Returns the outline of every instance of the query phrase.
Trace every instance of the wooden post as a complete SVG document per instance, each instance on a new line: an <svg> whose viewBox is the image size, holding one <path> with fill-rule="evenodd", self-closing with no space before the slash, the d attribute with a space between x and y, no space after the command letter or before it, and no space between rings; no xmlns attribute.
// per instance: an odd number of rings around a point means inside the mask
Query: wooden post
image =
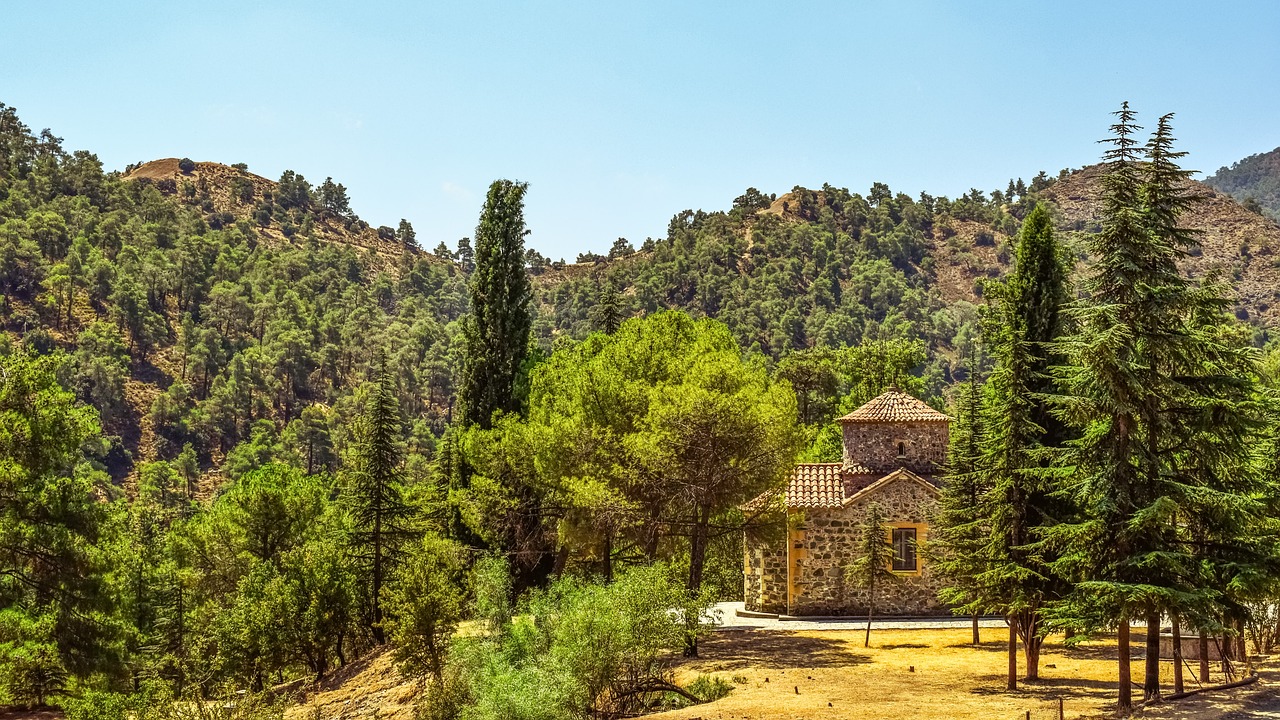
<svg viewBox="0 0 1280 720"><path fill-rule="evenodd" d="M976 646L980 644L980 640L979 619L976 613L972 615L972 644Z"/></svg>
<svg viewBox="0 0 1280 720"><path fill-rule="evenodd" d="M1064 709L1064 699L1059 696L1059 720L1065 720Z"/></svg>
<svg viewBox="0 0 1280 720"><path fill-rule="evenodd" d="M1130 651L1130 633L1128 618L1122 618L1119 624L1118 630L1118 707L1121 712L1129 715L1132 711L1132 697Z"/></svg>

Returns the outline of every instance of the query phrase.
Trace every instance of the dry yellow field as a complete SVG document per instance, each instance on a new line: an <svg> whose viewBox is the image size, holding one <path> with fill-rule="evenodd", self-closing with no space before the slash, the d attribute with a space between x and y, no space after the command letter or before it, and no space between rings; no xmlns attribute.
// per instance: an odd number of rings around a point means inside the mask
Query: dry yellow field
<svg viewBox="0 0 1280 720"><path fill-rule="evenodd" d="M1114 709L1116 666L1114 646L1101 642L1068 649L1052 638L1042 652L1041 679L1033 683L1021 682L1018 692L1005 691L1006 647L1004 630L983 629L983 645L971 646L969 629L935 630L874 630L871 648L862 648L863 633L856 630L773 632L750 630L717 632L702 645L701 657L680 667L680 680L685 683L699 674L715 674L735 684L732 694L716 702L652 716L664 720L809 720L817 718L908 718L912 720L983 718L1015 720L1028 717L1043 720L1058 717L1058 701L1062 698L1066 718L1107 716ZM1165 661L1161 670L1171 687L1172 667ZM1142 660L1133 662L1134 679L1141 680ZM1141 699L1141 691L1135 687L1135 700ZM1141 643L1141 628L1134 639ZM1197 687L1188 677L1188 688Z"/></svg>

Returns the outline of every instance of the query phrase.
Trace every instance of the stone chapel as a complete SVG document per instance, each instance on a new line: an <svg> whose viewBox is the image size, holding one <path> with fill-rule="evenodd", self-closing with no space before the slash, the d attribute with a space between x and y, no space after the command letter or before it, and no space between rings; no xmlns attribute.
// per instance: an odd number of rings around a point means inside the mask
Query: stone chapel
<svg viewBox="0 0 1280 720"><path fill-rule="evenodd" d="M843 461L839 463L809 463L797 465L783 491L763 494L743 508L756 511L781 498L787 515L786 530L768 538L748 534L744 542L745 608L750 611L800 616L853 615L866 613L866 591L846 580L845 568L853 561L864 514L872 502L880 505L894 550L891 570L903 581L876 586L876 615L919 616L947 614L937 595L940 585L919 550L928 541L929 521L936 507L947 446L950 417L894 387L838 420L843 434Z"/></svg>

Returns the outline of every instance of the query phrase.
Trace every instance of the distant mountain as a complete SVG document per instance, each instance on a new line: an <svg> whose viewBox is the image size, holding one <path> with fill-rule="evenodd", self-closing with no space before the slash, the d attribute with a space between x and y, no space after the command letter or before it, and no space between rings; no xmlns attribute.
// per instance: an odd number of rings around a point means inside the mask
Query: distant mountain
<svg viewBox="0 0 1280 720"><path fill-rule="evenodd" d="M1206 184L1235 198L1251 209L1258 210L1275 221L1280 222L1280 147L1269 152L1252 155L1239 161L1228 167L1224 167L1205 180Z"/></svg>

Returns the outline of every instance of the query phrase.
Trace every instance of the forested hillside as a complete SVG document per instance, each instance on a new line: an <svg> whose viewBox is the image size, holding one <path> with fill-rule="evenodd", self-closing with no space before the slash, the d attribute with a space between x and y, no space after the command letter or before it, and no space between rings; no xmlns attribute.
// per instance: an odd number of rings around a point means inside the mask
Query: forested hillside
<svg viewBox="0 0 1280 720"><path fill-rule="evenodd" d="M1233 197L1250 210L1267 216L1274 221L1280 222L1280 147L1269 152L1255 154L1222 168L1205 180L1206 184Z"/></svg>
<svg viewBox="0 0 1280 720"><path fill-rule="evenodd" d="M343 446L353 387L381 362L394 370L416 446L429 448L446 423L452 401L455 323L465 310L463 270L417 249L407 222L397 231L371 229L350 212L343 187L328 180L316 187L289 171L275 184L235 167L175 160L153 162L124 174L105 172L92 153L66 151L52 134L31 135L10 108L0 108L0 317L7 341L41 352L62 348L72 357L61 371L65 385L98 410L110 442L102 460L118 481L134 471L158 476L181 473L184 485L207 489L270 459L303 458L307 470L329 469ZM201 482L199 468L215 471Z"/></svg>
<svg viewBox="0 0 1280 720"><path fill-rule="evenodd" d="M90 152L68 152L48 131L37 136L24 127L12 108L0 113L0 285L4 291L0 319L10 341L45 351L59 346L71 355L63 379L80 399L98 408L111 441L102 460L119 483L140 473L180 473L201 493L265 460L302 457L308 470L331 468L343 449L354 387L382 360L393 370L412 436L411 455L427 459L451 416L459 365L460 319L467 310L465 283L474 262L470 239L422 252L411 226L372 228L352 213L344 187L329 178L315 185L289 170L275 183L238 166L166 158L107 173ZM744 349L778 360L799 350L846 347L877 340L915 341L922 357L920 392L936 401L949 381L966 376L961 358L973 354L981 280L1005 274L1011 262L1011 238L1036 198L1051 202L1057 226L1080 256L1082 234L1097 228L1097 170L1013 180L1001 191L972 190L960 198L909 196L877 182L865 195L829 185L772 196L750 188L724 212L685 211L673 216L665 238L647 240L639 249L620 239L607 257L584 254L576 264L553 263L532 249L526 256L535 291L534 335L545 352L560 335L577 339L633 315L674 308L724 321ZM1216 271L1240 292L1239 316L1268 327L1280 309L1279 227L1205 187L1210 198L1189 215L1189 226L1205 231L1186 265L1195 275ZM835 407L805 418L815 423Z"/></svg>

